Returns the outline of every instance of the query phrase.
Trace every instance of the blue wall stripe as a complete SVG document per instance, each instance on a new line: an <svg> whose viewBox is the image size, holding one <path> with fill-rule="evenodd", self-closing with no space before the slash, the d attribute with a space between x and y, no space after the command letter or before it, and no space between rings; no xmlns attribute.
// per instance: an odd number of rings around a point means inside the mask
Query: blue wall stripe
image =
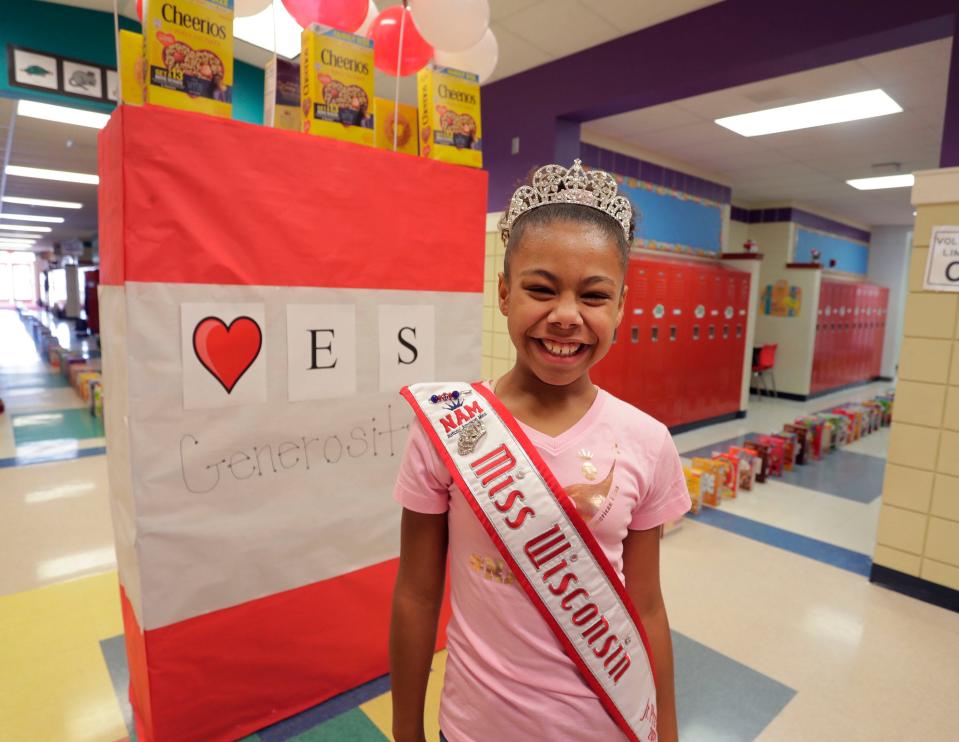
<svg viewBox="0 0 959 742"><path fill-rule="evenodd" d="M873 562L870 556L838 546L749 519L715 508L703 507L698 515L690 516L692 521L707 524L768 545L788 551L864 576L868 577Z"/></svg>

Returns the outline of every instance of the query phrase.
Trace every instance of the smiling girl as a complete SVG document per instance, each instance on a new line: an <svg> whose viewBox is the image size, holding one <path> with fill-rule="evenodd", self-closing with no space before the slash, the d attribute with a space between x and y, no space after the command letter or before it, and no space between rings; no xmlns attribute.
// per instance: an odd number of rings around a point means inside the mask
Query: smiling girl
<svg viewBox="0 0 959 742"><path fill-rule="evenodd" d="M400 566L394 596L391 636L393 731L396 742L424 740L424 704L449 553L452 606L440 725L449 742L509 742L525 740L673 740L677 739L670 633L659 580L660 526L688 511L690 503L678 454L665 425L592 384L588 370L606 355L623 314L626 270L633 227L632 209L607 173L583 170L578 159L570 170L554 164L538 170L529 184L517 190L501 223L506 250L498 300L516 350L516 366L493 383L420 384L403 391L417 414L393 495L403 505Z"/></svg>

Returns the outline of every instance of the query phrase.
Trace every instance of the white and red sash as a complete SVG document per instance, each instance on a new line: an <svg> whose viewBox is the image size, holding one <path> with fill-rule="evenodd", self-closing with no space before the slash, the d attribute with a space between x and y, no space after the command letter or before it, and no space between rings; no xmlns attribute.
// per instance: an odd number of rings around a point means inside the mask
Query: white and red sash
<svg viewBox="0 0 959 742"><path fill-rule="evenodd" d="M590 530L563 489L513 417L491 391L480 384L450 383L426 383L404 388L401 393L411 405L457 485L516 578L616 724L630 740L652 742L657 739L655 684L650 649L643 626L618 576Z"/></svg>

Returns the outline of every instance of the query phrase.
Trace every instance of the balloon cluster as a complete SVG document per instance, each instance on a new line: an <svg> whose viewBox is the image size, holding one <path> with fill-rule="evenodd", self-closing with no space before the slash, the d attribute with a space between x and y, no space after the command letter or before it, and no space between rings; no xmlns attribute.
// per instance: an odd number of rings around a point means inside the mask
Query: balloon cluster
<svg viewBox="0 0 959 742"><path fill-rule="evenodd" d="M498 61L498 45L489 25L490 15L489 0L408 0L379 12L372 0L282 0L284 6L301 27L319 23L343 31L367 36L374 41L374 64L379 70L395 76L404 76L416 73L432 59L439 65L463 70L477 74L481 83L490 77ZM265 0L237 0L237 6L249 6L244 12L262 4Z"/></svg>

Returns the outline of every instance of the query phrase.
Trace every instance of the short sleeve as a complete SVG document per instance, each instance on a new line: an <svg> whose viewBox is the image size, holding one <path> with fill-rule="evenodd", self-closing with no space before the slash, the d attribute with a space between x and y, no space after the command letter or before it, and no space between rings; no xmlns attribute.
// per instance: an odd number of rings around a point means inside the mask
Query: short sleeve
<svg viewBox="0 0 959 742"><path fill-rule="evenodd" d="M630 530L645 530L653 528L680 517L690 509L691 503L680 458L673 439L667 430L654 467L653 475L647 489L636 508L629 526Z"/></svg>
<svg viewBox="0 0 959 742"><path fill-rule="evenodd" d="M407 509L424 514L439 514L447 512L449 508L449 489L453 479L436 453L419 419L415 419L410 428L410 433L400 466L393 493L394 499Z"/></svg>

